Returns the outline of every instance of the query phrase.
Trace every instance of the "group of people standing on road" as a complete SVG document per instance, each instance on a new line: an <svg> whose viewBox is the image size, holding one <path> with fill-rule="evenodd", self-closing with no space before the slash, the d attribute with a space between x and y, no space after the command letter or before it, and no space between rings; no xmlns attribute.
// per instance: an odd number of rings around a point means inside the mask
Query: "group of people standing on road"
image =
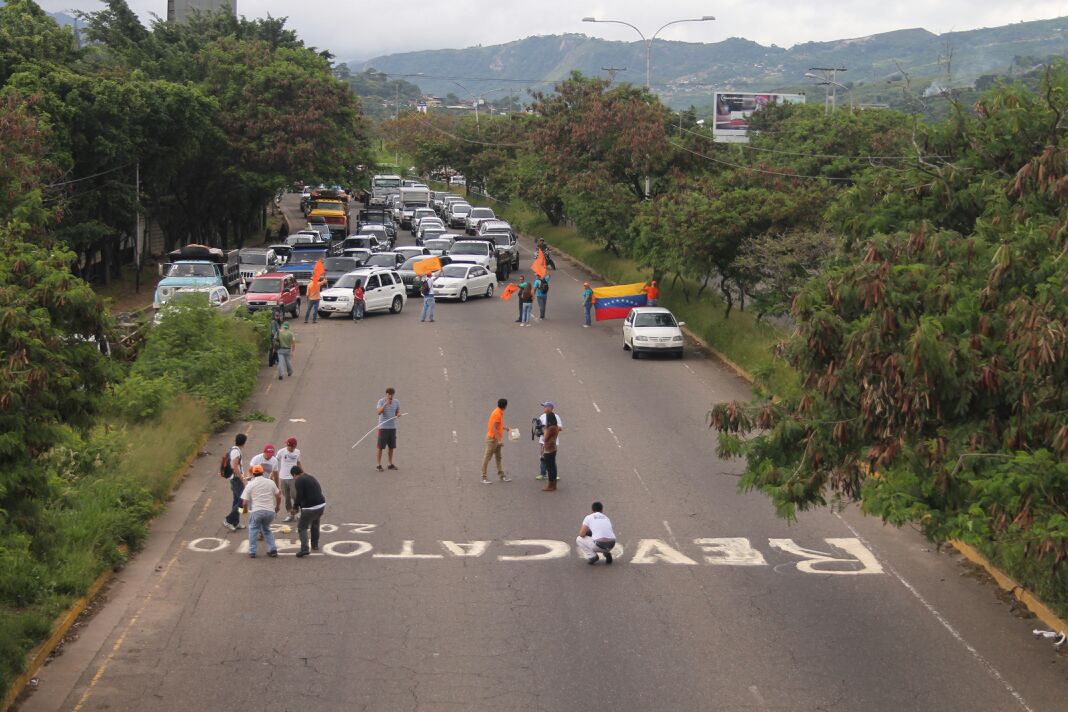
<svg viewBox="0 0 1068 712"><path fill-rule="evenodd" d="M532 437L538 438L539 450L539 473L534 479L548 481L542 491L551 492L556 491L558 479L557 458L559 446L559 436L563 429L561 420L555 412L555 403L551 401L542 402L543 413L533 420ZM512 431L504 424L504 413L508 405L507 399L502 398L497 401L497 406L491 413L488 420L484 454L481 469L481 484L492 484L488 476L488 467L491 460L495 462L499 482L512 482L503 468L503 448L505 433Z"/></svg>
<svg viewBox="0 0 1068 712"><path fill-rule="evenodd" d="M241 521L241 513L248 512L249 558L256 558L258 541L261 537L267 545L267 555L274 559L278 554L272 525L284 502L286 513L283 523L297 520L300 549L297 553L298 558L306 556L319 547L320 533L320 522L326 503L318 480L304 471L296 438L288 438L285 446L279 453L270 442L245 465L244 454L247 436L240 432L220 465L220 475L228 480L232 496L230 511L224 520L224 527L233 532L247 527Z"/></svg>

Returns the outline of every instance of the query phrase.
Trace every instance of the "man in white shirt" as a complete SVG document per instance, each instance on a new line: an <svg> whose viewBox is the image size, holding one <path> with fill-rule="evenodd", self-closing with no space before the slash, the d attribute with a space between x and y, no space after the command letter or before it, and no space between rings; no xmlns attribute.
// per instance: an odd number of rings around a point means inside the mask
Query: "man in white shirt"
<svg viewBox="0 0 1068 712"><path fill-rule="evenodd" d="M599 555L603 555L608 566L613 563L612 550L616 542L616 538L610 519L603 514L603 504L598 501L591 505L592 512L584 518L576 543L586 557L589 565L597 564Z"/></svg>
<svg viewBox="0 0 1068 712"><path fill-rule="evenodd" d="M245 486L246 478L244 473L242 448L248 439L244 433L238 433L235 438L235 443L229 451L229 466L230 476L228 480L232 495L231 510L224 520L224 526L232 532L244 527L240 522L241 500L241 494Z"/></svg>
<svg viewBox="0 0 1068 712"><path fill-rule="evenodd" d="M263 452L254 456L249 463L250 467L258 465L262 467L264 476L276 482L277 485L276 473L279 466L279 461L275 453L275 447L269 443L264 446Z"/></svg>
<svg viewBox="0 0 1068 712"><path fill-rule="evenodd" d="M262 534L268 547L268 556L273 558L277 556L277 549L274 537L270 528L275 513L279 511L281 503L281 495L278 488L271 479L265 477L262 466L256 465L249 468L251 476L241 495L242 503L249 512L249 558L256 558L258 535Z"/></svg>
<svg viewBox="0 0 1068 712"><path fill-rule="evenodd" d="M540 458L539 475L534 479L539 480L544 480L547 475L547 468L545 460L540 457L542 455L544 447L544 430L547 425L547 416L550 412L555 414L555 405L553 401L546 401L541 404L544 410L538 419L540 426L539 430L540 434L538 439L539 447L539 460ZM562 432L563 429L562 420L558 414L556 414L557 425ZM556 480L560 480L559 475ZM559 436L557 441L559 444Z"/></svg>
<svg viewBox="0 0 1068 712"><path fill-rule="evenodd" d="M297 447L297 440L294 436L286 440L286 447L281 450L278 455L279 465L275 482L280 488L285 501L285 507L288 513L283 521L288 522L293 521L297 511L295 500L295 482L292 472L293 467L302 467L300 451Z"/></svg>

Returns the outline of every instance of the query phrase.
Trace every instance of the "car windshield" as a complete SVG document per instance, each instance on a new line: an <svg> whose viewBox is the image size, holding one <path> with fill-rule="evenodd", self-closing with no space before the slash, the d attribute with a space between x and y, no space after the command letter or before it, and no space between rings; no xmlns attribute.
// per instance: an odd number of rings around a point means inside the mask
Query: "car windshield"
<svg viewBox="0 0 1068 712"><path fill-rule="evenodd" d="M462 278L466 277L468 271L468 267L459 265L448 265L442 269L442 276L454 278Z"/></svg>
<svg viewBox="0 0 1068 712"><path fill-rule="evenodd" d="M468 213L472 210L470 205L454 205L451 209L454 214L464 213Z"/></svg>
<svg viewBox="0 0 1068 712"><path fill-rule="evenodd" d="M248 252L242 251L240 254L240 261L245 264L263 265L267 265L267 253L259 252Z"/></svg>
<svg viewBox="0 0 1068 712"><path fill-rule="evenodd" d="M256 279L252 281L248 291L251 293L277 293L281 291L281 287L282 279L271 278L269 279Z"/></svg>
<svg viewBox="0 0 1068 712"><path fill-rule="evenodd" d="M509 233L505 232L492 232L486 234L492 237L497 245L509 246L511 243L511 237Z"/></svg>
<svg viewBox="0 0 1068 712"><path fill-rule="evenodd" d="M318 235L314 236L298 234L286 238L286 244L290 246L301 244L309 244L315 242Z"/></svg>
<svg viewBox="0 0 1068 712"><path fill-rule="evenodd" d="M348 249L359 248L366 249L369 245L369 238L346 238L342 244L342 249Z"/></svg>
<svg viewBox="0 0 1068 712"><path fill-rule="evenodd" d="M451 250L450 249L451 254L464 255L485 255L488 251L488 245L484 244L461 243L453 246Z"/></svg>
<svg viewBox="0 0 1068 712"><path fill-rule="evenodd" d="M376 236L385 235L386 231L385 226L365 226L360 228L359 234L366 235L372 235Z"/></svg>
<svg viewBox="0 0 1068 712"><path fill-rule="evenodd" d="M399 187L401 184L401 178L376 178L374 181L374 187L381 188L390 188Z"/></svg>
<svg viewBox="0 0 1068 712"><path fill-rule="evenodd" d="M167 273L167 277L213 277L217 275L214 266L209 264L176 263L171 265Z"/></svg>
<svg viewBox="0 0 1068 712"><path fill-rule="evenodd" d="M294 252L291 257L290 264L312 264L316 262L325 255L321 250L300 250Z"/></svg>
<svg viewBox="0 0 1068 712"><path fill-rule="evenodd" d="M473 208L470 212L470 217L479 218L484 218L493 219L495 216L492 209L486 208Z"/></svg>
<svg viewBox="0 0 1068 712"><path fill-rule="evenodd" d="M323 202L313 202L310 212L318 210L329 211L333 212L344 211L343 205L341 203L329 201L330 202L325 201Z"/></svg>
<svg viewBox="0 0 1068 712"><path fill-rule="evenodd" d="M432 258L426 255L418 255L409 258L404 262L401 268L403 270L410 271L414 271L414 265L418 262L424 260Z"/></svg>
<svg viewBox="0 0 1068 712"><path fill-rule="evenodd" d="M676 321L672 314L663 312L659 313L640 313L635 316L634 327L638 328L645 327L673 327L677 326Z"/></svg>
<svg viewBox="0 0 1068 712"><path fill-rule="evenodd" d="M324 266L327 271L336 272L348 272L360 266L360 261L351 257L333 257L324 260Z"/></svg>
<svg viewBox="0 0 1068 712"><path fill-rule="evenodd" d="M443 239L439 239L435 240L424 240L424 246L431 250L447 250L451 245L451 240Z"/></svg>
<svg viewBox="0 0 1068 712"><path fill-rule="evenodd" d="M392 267L396 266L396 257L392 254L381 253L370 256L365 264L369 266Z"/></svg>
<svg viewBox="0 0 1068 712"><path fill-rule="evenodd" d="M334 285L334 288L343 289L353 289L355 286L357 281L361 281L365 279L364 277L358 275L346 274L337 280Z"/></svg>

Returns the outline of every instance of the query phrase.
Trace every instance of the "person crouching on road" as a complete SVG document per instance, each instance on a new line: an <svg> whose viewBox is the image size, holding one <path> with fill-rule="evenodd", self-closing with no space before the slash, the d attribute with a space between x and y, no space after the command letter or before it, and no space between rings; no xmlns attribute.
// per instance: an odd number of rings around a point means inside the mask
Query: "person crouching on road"
<svg viewBox="0 0 1068 712"><path fill-rule="evenodd" d="M357 280L354 287L353 294L353 306L352 317L354 322L358 322L363 319L365 306L364 295L364 290L362 280Z"/></svg>
<svg viewBox="0 0 1068 712"><path fill-rule="evenodd" d="M256 558L258 535L262 535L268 547L268 557L277 557L277 546L270 526L281 505L281 493L273 481L263 476L263 466L250 466L251 477L241 495L243 506L250 512L249 523L249 558Z"/></svg>
<svg viewBox="0 0 1068 712"><path fill-rule="evenodd" d="M291 331L288 323L283 323L277 338L278 372L278 379L283 380L283 375L293 376L292 355L295 350L295 337Z"/></svg>
<svg viewBox="0 0 1068 712"><path fill-rule="evenodd" d="M594 304L594 298L593 291L589 282L584 282L583 300L584 316L584 328L587 328L591 326L591 314Z"/></svg>
<svg viewBox="0 0 1068 712"><path fill-rule="evenodd" d="M300 542L300 551L295 555L299 558L310 554L308 537L310 528L310 550L318 550L320 535L320 522L326 503L320 485L316 479L310 475L306 474L300 466L293 466L290 471L295 483L295 505L300 508L300 516L298 522L298 534Z"/></svg>
<svg viewBox="0 0 1068 712"><path fill-rule="evenodd" d="M429 322L434 322L434 316L435 298L432 287L432 283L437 272L432 272L422 282L420 286L420 293L423 299L422 313L420 321L423 322L427 321L429 316Z"/></svg>
<svg viewBox="0 0 1068 712"><path fill-rule="evenodd" d="M561 430L555 413L551 412L545 414L546 426L543 434L544 440L542 458L545 464L548 481L543 491L551 492L557 490L557 464L556 460L558 449L558 438Z"/></svg>
<svg viewBox="0 0 1068 712"><path fill-rule="evenodd" d="M603 504L598 501L592 504L591 508L592 512L584 518L576 542L590 565L596 564L598 560L598 555L604 555L606 564L610 565L613 561L612 552L616 542L616 538L611 522L607 516L603 514Z"/></svg>
<svg viewBox="0 0 1068 712"><path fill-rule="evenodd" d="M497 407L492 411L488 421L486 445L481 471L481 484L492 484L487 475L487 469L491 458L495 459L498 477L501 482L508 482L512 480L506 476L502 462L502 451L505 429L503 416L508 404L507 399L502 398L497 401Z"/></svg>

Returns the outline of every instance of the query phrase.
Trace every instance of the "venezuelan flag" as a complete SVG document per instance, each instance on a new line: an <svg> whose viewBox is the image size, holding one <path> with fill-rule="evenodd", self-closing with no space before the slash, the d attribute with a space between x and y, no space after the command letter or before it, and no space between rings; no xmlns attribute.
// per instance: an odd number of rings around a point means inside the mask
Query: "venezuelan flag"
<svg viewBox="0 0 1068 712"><path fill-rule="evenodd" d="M646 306L647 296L643 291L644 283L629 284L595 288L593 291L596 321L625 318L634 307Z"/></svg>

